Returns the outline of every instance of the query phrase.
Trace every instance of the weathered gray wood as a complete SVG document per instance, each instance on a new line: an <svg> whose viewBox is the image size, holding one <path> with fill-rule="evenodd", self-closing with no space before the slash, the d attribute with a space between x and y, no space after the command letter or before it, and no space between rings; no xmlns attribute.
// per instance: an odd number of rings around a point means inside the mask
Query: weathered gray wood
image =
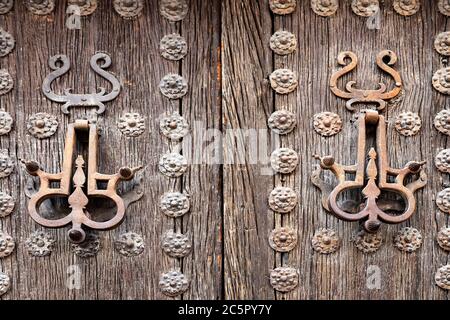
<svg viewBox="0 0 450 320"><path fill-rule="evenodd" d="M433 159L438 149L448 147L447 139L432 127L433 116L446 105L446 98L434 91L431 85L431 76L440 66L438 54L432 49L435 34L446 30L447 18L439 13L435 4L424 3L418 14L411 17L398 16L392 9L392 0L382 3L381 30L368 30L365 19L352 14L350 1L341 1L337 14L330 18L318 17L311 11L309 1L298 1L298 9L291 15L281 16L271 15L266 1L243 1L237 5L234 1L225 1L223 7L223 26L233 26L223 30L223 111L225 123L235 127L263 127L270 112L284 106L298 114L298 127L293 133L281 139L281 144L298 150L301 160L298 170L283 182L277 176L274 181L258 174L258 170L250 166L235 168L226 166L224 171L225 261L225 286L226 298L261 298L274 297L268 278L270 266L263 263L274 253L267 243L267 234L274 226L287 225L298 229L299 244L290 254L277 255L274 264L295 266L300 270L300 286L289 294L276 294L277 299L446 299L449 295L434 284L434 274L439 266L448 262L448 255L436 245L435 238L437 231L448 222L448 215L439 213L434 203L434 197L448 179L434 168ZM389 108L387 115L389 122L388 137L391 166L398 167L411 160L427 160L429 183L425 190L418 192L418 211L410 221L397 226L383 226L384 245L377 253L370 255L361 254L350 241L359 228L357 224L340 221L323 210L320 204L320 194L310 181L310 175L317 162L312 158L313 154L334 154L340 163L351 164L354 159L356 130L351 124L352 114L344 108L344 101L333 96L328 87L330 75L338 69L336 58L339 52L346 50L355 51L360 61L357 71L345 79L356 79L360 87L375 88L380 80L392 81L381 75L374 62L376 54L383 49L391 49L399 55L397 67L403 77L405 93L403 102ZM293 187L300 194L300 205L293 213L282 218L266 212L267 190L281 184ZM282 67L290 68L298 74L300 83L298 90L286 96L275 95L273 100L266 78L271 71ZM322 256L311 250L311 239L315 230L321 227L335 228L342 239L342 248L334 255ZM418 228L424 235L424 246L414 254L403 254L392 246L392 237L401 227L410 225ZM344 121L344 129L339 135L324 139L313 131L312 116L320 111L332 111L338 113ZM298 37L298 51L286 57L273 56L269 50L268 39L271 33L279 29L289 30ZM393 122L397 114L406 110L420 113L424 127L417 137L402 137L393 129ZM381 268L381 290L371 290L366 287L367 269L371 264ZM258 229L248 230L247 219L254 219ZM255 250L260 257L258 264L251 255Z"/></svg>
<svg viewBox="0 0 450 320"><path fill-rule="evenodd" d="M434 168L433 159L439 148L448 147L447 138L433 128L433 116L448 105L446 97L433 90L430 76L444 64L433 48L434 35L447 29L447 18L439 13L435 4L425 4L413 17L401 17L392 10L392 0L383 1L380 30L368 30L365 19L352 14L349 1L341 1L337 14L329 19L316 16L309 7L309 1L298 1L298 8L292 15L276 16L269 11L268 0L191 1L188 15L182 22L170 23L158 14L157 0L148 2L142 16L134 21L125 21L114 12L109 1L102 1L93 16L82 18L82 30L68 30L65 26L65 1L59 1L55 12L47 17L33 16L18 2L12 13L0 16L0 25L16 37L16 47L12 54L0 60L0 67L9 69L15 81L14 91L0 98L0 106L14 115L15 127L9 135L0 137L0 148L7 148L13 157L39 161L45 169L56 172L60 167L67 123L93 110L75 109L68 118L60 112L60 105L46 100L39 89L49 70L46 59L57 53L67 54L72 62L72 71L57 82L56 90L71 86L75 92L89 92L106 83L89 71L89 58L97 51L107 51L114 61L110 69L122 82L123 90L117 99L107 104L107 112L98 118L103 131L100 142L100 172L111 172L123 165L147 165L143 173L145 194L143 199L131 206L124 222L118 229L100 233L103 247L96 258L80 259L72 253L64 230L49 230L58 239L56 249L49 258L32 258L27 253L23 244L31 232L39 228L27 214L24 191L27 175L19 164L11 177L0 180L0 188L17 198L17 210L9 217L0 220L0 227L16 239L17 249L12 256L0 260L0 269L11 275L13 287L2 299L167 299L158 289L160 273L179 267L191 280L190 289L180 299L441 299L448 299L449 295L434 284L434 273L440 265L448 263L450 257L437 246L435 239L438 230L449 223L449 216L438 212L433 198L450 180ZM344 101L333 96L328 87L330 75L338 69L336 58L340 51L353 50L361 60L356 71L346 78L357 80L360 87L374 88L380 80L392 82L374 66L375 55L382 49L394 50L400 59L397 65L404 82L404 98L386 111L391 165L398 168L410 160L427 160L428 186L418 193L418 211L410 221L398 226L383 226L384 246L372 256L360 253L350 241L358 229L357 224L340 221L324 211L320 204L320 192L310 183L310 175L317 163L311 155L334 154L339 162L349 164L354 160L356 129L351 123L352 114L344 108ZM195 144L183 144L181 152L187 156L203 156L201 163L192 164L182 179L170 180L159 173L157 166L160 155L178 147L159 134L159 116L168 110L181 112L190 124L201 128L193 131L193 141L203 141L203 150ZM267 130L267 119L273 111L284 107L297 113L298 126L294 132L281 138L281 145L295 149L300 154L300 166L285 180L267 173L267 161L278 142ZM160 248L161 236L166 229L191 233L194 251L184 259L171 259ZM191 212L181 219L167 218L158 209L159 196L170 190L187 191L191 198ZM268 209L267 196L276 185L287 185L298 191L300 202L295 211L282 217ZM48 112L58 116L60 127L52 138L40 141L26 134L26 119L35 112ZM270 269L281 265L295 266L300 270L300 286L288 294L275 293L268 281ZM298 230L299 245L289 254L275 254L268 244L268 234L275 226L288 225ZM322 256L312 250L310 242L315 230L321 226L336 229L342 239L342 248L334 255ZM167 61L159 55L159 41L164 34L180 32L188 42L189 53L182 62ZM147 247L141 257L123 258L114 250L113 239L124 231L133 231L143 235ZM414 254L403 254L392 246L392 236L405 225L417 227L424 235L424 246ZM283 66L298 73L300 85L297 91L286 96L274 95L268 81L269 73ZM344 121L343 132L331 138L323 138L312 130L312 116L321 111L337 112ZM161 77L170 72L183 74L189 84L189 93L180 101L170 101L160 94L158 86ZM124 138L116 128L116 120L129 110L145 115L147 130L140 138ZM298 51L286 57L275 56L269 48L269 37L278 29L287 29L298 37ZM415 137L402 137L393 129L393 120L401 111L419 112L423 122L422 131ZM366 286L367 268L372 265L381 267L381 290L371 290ZM68 267L76 265L81 272L81 290L69 290L66 286ZM215 143L224 146L214 154L207 147ZM203 129L222 129L222 141L210 131ZM224 160L224 166L214 162L215 157ZM247 162L235 163L239 157Z"/></svg>
<svg viewBox="0 0 450 320"><path fill-rule="evenodd" d="M221 217L221 202L220 167L199 165L191 167L184 179L169 179L159 173L157 164L161 155L171 149L168 140L159 133L159 118L165 111L176 110L182 105L178 101L171 102L160 93L158 86L160 80L165 74L182 72L190 86L190 94L183 99L183 113L189 122L202 120L212 127L218 127L220 116L206 110L218 110L218 80L215 76L219 58L217 48L220 35L218 5L208 6L199 1L191 1L189 14L184 23L172 23L160 16L156 0L147 2L142 17L133 21L125 21L114 12L111 1L100 1L97 11L91 16L82 18L82 30L70 30L65 27L65 1L58 1L56 12L46 17L33 16L20 3L16 4L13 12L0 17L0 25L16 37L16 48L12 54L0 61L2 67L7 67L16 81L14 91L0 99L1 106L13 114L16 126L10 135L0 137L1 148L9 148L13 157L38 160L46 170L56 172L60 168L65 131L68 123L90 111L77 109L71 112L70 118L60 113L60 105L46 100L40 92L42 81L49 72L46 59L57 53L67 54L72 62L72 71L57 82L56 90L71 86L77 92L89 92L106 83L89 70L89 58L97 51L106 51L111 55L113 63L110 69L121 81L123 90L117 99L107 104L107 111L98 118L103 131L100 141L100 154L99 171L111 172L123 165L135 166L143 163L147 168L139 174L144 178L144 198L129 208L125 221L118 229L100 233L103 248L94 259L80 259L73 254L63 229L50 231L57 237L56 249L50 257L34 258L28 255L24 246L25 239L34 230L39 228L27 214L23 189L27 176L20 165L11 177L0 181L2 190L10 192L17 198L17 209L11 216L0 221L0 226L17 239L17 249L11 257L0 261L0 269L11 275L13 286L5 299L167 299L158 288L159 277L162 272L183 266L183 271L193 282L185 297L219 298L221 290L221 246L219 234ZM165 192L183 188L190 189L192 209L183 220L183 229L193 234L194 248L191 256L182 263L164 254L160 246L161 237L164 231L175 228L175 221L159 211L159 198ZM61 123L57 133L48 140L39 141L26 133L26 119L35 112L48 112L56 115ZM164 35L175 32L183 34L189 42L189 51L185 63L168 61L159 55L159 41ZM123 257L114 249L113 242L116 236L125 231L135 231L144 237L146 248L142 255L132 258ZM146 132L138 138L125 138L117 129L116 121L124 112L137 112L146 117ZM81 273L81 290L70 290L66 288L67 268L72 265L78 266ZM216 187L209 194L204 192L205 183Z"/></svg>

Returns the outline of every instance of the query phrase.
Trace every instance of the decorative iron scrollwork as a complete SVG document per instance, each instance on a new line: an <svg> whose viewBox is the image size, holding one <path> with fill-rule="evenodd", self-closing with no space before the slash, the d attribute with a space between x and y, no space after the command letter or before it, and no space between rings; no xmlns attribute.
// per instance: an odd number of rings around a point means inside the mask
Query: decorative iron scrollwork
<svg viewBox="0 0 450 320"><path fill-rule="evenodd" d="M386 139L386 127L385 118L376 111L372 110L368 110L360 114L358 122L358 144L356 164L347 166L336 163L333 156L317 157L321 161L319 170L329 170L336 176L338 183L334 188L330 187L327 191L323 189L324 182L317 179L317 171L314 175L313 183L327 193L323 202L324 208L344 220L352 221L365 220L364 227L368 232L375 232L379 229L381 221L393 224L400 223L410 218L416 208L416 200L413 193L426 185L427 177L422 168L425 162L410 161L402 169L395 169L389 166ZM338 203L338 198L344 191L361 188L366 204L356 213L343 210ZM398 193L405 202L405 209L402 214L394 215L385 212L379 205L377 201L382 191ZM369 149L366 168L366 129L369 125L376 128L376 146ZM405 185L405 179L411 175L418 175L416 179ZM355 175L354 179L348 179L347 174ZM393 183L389 178L394 178Z"/></svg>
<svg viewBox="0 0 450 320"><path fill-rule="evenodd" d="M117 78L110 73L105 71L111 64L111 59L109 55L105 53L96 53L91 57L90 64L93 71L111 83L112 89L110 93L106 94L106 88L100 88L100 92L88 94L75 94L71 93L71 89L64 89L64 95L57 94L52 91L51 86L52 82L68 72L70 68L70 62L67 56L63 55L55 55L49 59L49 66L53 71L44 80L42 87L43 92L46 97L52 101L65 104L61 107L62 113L69 113L69 108L75 106L98 107L95 113L102 114L105 110L105 106L103 103L113 100L119 95L121 87ZM98 64L103 61L101 65Z"/></svg>
<svg viewBox="0 0 450 320"><path fill-rule="evenodd" d="M384 109L386 105L386 101L395 97L400 93L402 85L402 81L398 72L391 67L396 63L397 57L395 53L389 50L383 50L376 56L376 63L378 67L393 77L395 83L395 87L386 93L387 87L384 83L380 83L380 88L376 90L367 90L355 88L356 82L352 80L345 85L346 91L344 91L338 88L337 83L339 78L356 68L357 64L357 57L352 51L341 52L338 56L337 62L341 65L345 67L333 74L330 80L330 87L332 92L337 96L344 99L348 99L346 105L347 109L352 111L355 110L352 105L356 103L374 103L378 105L377 109L380 110ZM347 64L346 59L350 59Z"/></svg>
<svg viewBox="0 0 450 320"><path fill-rule="evenodd" d="M54 174L47 173L40 168L39 164L33 161L24 162L28 173L39 178L40 184L38 192L31 195L28 205L28 210L31 217L39 224L46 227L57 228L72 224L68 234L69 239L76 244L85 241L86 233L81 227L85 226L93 229L102 230L114 228L124 219L126 209L129 202L124 200L116 191L118 184L121 180L131 180L136 172L143 167L128 168L123 166L116 174L102 174L97 171L98 141L97 125L89 124L87 120L78 120L68 126L63 163L61 172ZM100 222L92 220L94 212L87 212L86 207L90 197L99 197L111 200L116 205L116 211L113 217ZM61 219L50 219L40 214L40 206L45 200L55 197L67 197L70 208L70 213ZM83 133L88 135L89 152L88 157L87 176L84 172L85 159L79 154L75 161L75 172L72 178L72 170L75 144L77 140L77 133ZM71 180L75 189L71 192ZM87 189L83 189L87 180ZM107 187L98 187L103 183Z"/></svg>

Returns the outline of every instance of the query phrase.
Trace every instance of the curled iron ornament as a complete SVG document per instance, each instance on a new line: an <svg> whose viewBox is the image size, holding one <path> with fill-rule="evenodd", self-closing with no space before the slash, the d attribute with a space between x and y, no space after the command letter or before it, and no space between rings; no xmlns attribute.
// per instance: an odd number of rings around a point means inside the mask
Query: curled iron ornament
<svg viewBox="0 0 450 320"><path fill-rule="evenodd" d="M102 174L97 171L98 143L98 132L95 124L89 124L87 120L76 120L76 123L69 124L65 144L63 163L61 172L53 174L43 171L38 163L31 161L24 162L27 171L30 175L37 176L40 181L39 190L31 196L28 205L28 211L33 220L44 227L57 228L72 224L67 236L73 243L80 243L84 241L86 233L81 226L99 230L111 229L121 223L124 218L126 209L129 203L117 194L117 187L120 181L132 179L136 171L143 167L128 168L122 166L116 174ZM108 220L99 222L90 219L95 214L86 210L87 203L91 197L100 197L110 199L117 207L115 215ZM39 209L44 200L56 197L68 197L68 202L71 210L69 214L59 219L48 219L42 216ZM76 170L72 178L73 161L77 137L77 132L83 132L89 134L88 143L89 149L87 171L87 177L83 169L85 162L82 156L78 155L74 161ZM102 182L106 184L106 188L100 189L97 182ZM75 188L71 188L72 181ZM86 180L87 184L85 189Z"/></svg>
<svg viewBox="0 0 450 320"><path fill-rule="evenodd" d="M51 83L68 72L70 68L70 61L67 56L61 54L53 56L49 59L49 66L53 71L43 81L42 89L45 96L52 101L65 104L61 108L62 112L68 114L70 107L78 106L97 107L96 113L100 114L105 111L105 107L104 103L113 100L119 95L121 87L117 78L110 73L104 70L111 65L111 59L109 55L105 53L95 53L90 60L90 65L93 71L111 83L112 89L110 93L106 93L106 89L101 86L99 92L88 94L77 94L71 93L71 89L65 89L63 96L52 91L51 87ZM102 60L104 62L99 65Z"/></svg>
<svg viewBox="0 0 450 320"><path fill-rule="evenodd" d="M376 56L376 63L378 67L390 75L395 80L395 87L386 93L387 87L384 83L379 83L380 88L373 90L360 89L355 87L356 83L355 81L349 81L345 86L345 91L338 88L337 83L338 79L356 68L358 60L356 54L350 51L347 51L339 53L337 60L340 65L344 66L343 68L332 75L329 84L332 92L337 96L344 99L347 99L346 108L349 110L354 111L353 103L374 103L378 105L377 110L385 109L386 101L395 97L400 93L402 85L402 81L399 73L391 67L397 62L397 55L393 52L389 50L383 50ZM346 59L350 60L347 64Z"/></svg>
<svg viewBox="0 0 450 320"><path fill-rule="evenodd" d="M316 157L320 162L320 168L315 171L312 176L313 183L322 190L323 195L322 202L323 207L341 219L348 221L356 221L365 220L364 225L365 230L369 232L377 232L382 222L393 224L400 223L409 219L416 209L416 200L414 196L415 191L425 186L427 182L427 177L422 168L425 162L410 161L402 169L396 169L389 166L386 139L386 125L384 117L374 110L365 110L358 118L358 144L356 164L347 166L338 164L332 156ZM382 191L388 191L397 193L403 198L405 205L404 211L398 215L392 215L377 201ZM338 196L346 191L362 188L362 194L365 200L365 204L354 212L350 212L338 204ZM366 167L366 130L367 126L374 126L376 130L376 147L370 148ZM337 185L333 187L327 184L319 177L322 170L329 170L334 174L338 181ZM405 185L405 178L411 175L419 175L416 179ZM348 174L354 175L353 179L347 179ZM389 177L394 177L394 182L390 182Z"/></svg>

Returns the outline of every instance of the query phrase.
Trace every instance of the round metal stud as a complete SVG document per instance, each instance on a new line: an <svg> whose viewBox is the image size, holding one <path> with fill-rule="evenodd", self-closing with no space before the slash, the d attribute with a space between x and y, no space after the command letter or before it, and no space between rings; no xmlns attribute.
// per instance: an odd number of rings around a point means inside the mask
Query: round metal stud
<svg viewBox="0 0 450 320"><path fill-rule="evenodd" d="M1 151L0 149L0 178L4 178L9 176L13 171L15 166L13 159L9 157L8 152L6 149L2 149Z"/></svg>
<svg viewBox="0 0 450 320"><path fill-rule="evenodd" d="M42 257L50 255L54 248L54 245L56 241L52 235L43 231L35 231L28 237L25 243L28 253L32 256L38 257Z"/></svg>
<svg viewBox="0 0 450 320"><path fill-rule="evenodd" d="M5 14L9 12L10 12L13 7L14 0L0 0L0 14Z"/></svg>
<svg viewBox="0 0 450 320"><path fill-rule="evenodd" d="M417 13L420 8L420 0L394 0L393 5L394 10L399 14L405 16L410 16L416 13Z"/></svg>
<svg viewBox="0 0 450 320"><path fill-rule="evenodd" d="M405 112L400 114L396 117L395 124L395 129L401 134L405 136L412 136L416 134L420 131L422 123L421 119L417 113L409 112Z"/></svg>
<svg viewBox="0 0 450 320"><path fill-rule="evenodd" d="M188 212L190 208L190 202L188 196L182 193L178 192L169 192L162 195L160 199L160 203L159 206L163 213L168 216L174 218L182 216Z"/></svg>
<svg viewBox="0 0 450 320"><path fill-rule="evenodd" d="M159 85L160 90L162 94L170 99L179 99L183 97L187 93L188 87L186 80L181 76L177 74L168 74L164 76Z"/></svg>
<svg viewBox="0 0 450 320"><path fill-rule="evenodd" d="M97 0L68 0L68 6L77 6L79 7L80 15L83 16L87 16L92 14L97 8L98 4L97 5Z"/></svg>
<svg viewBox="0 0 450 320"><path fill-rule="evenodd" d="M371 253L375 252L381 247L382 243L382 237L380 233L370 233L363 230L360 230L356 235L353 240L354 243L357 249L365 253Z"/></svg>
<svg viewBox="0 0 450 320"><path fill-rule="evenodd" d="M296 0L269 0L269 5L272 12L279 15L284 15L289 14L295 11L296 7Z"/></svg>
<svg viewBox="0 0 450 320"><path fill-rule="evenodd" d="M290 133L295 128L296 124L296 115L290 111L284 110L279 110L272 113L268 120L268 125L271 130L278 134L282 135Z"/></svg>
<svg viewBox="0 0 450 320"><path fill-rule="evenodd" d="M331 112L322 112L314 115L313 122L314 130L321 135L327 137L334 135L341 131L342 127L342 121L339 115L335 113Z"/></svg>
<svg viewBox="0 0 450 320"><path fill-rule="evenodd" d="M0 110L0 135L4 135L9 133L12 129L13 124L13 120L10 114L7 112L3 110Z"/></svg>
<svg viewBox="0 0 450 320"><path fill-rule="evenodd" d="M270 283L275 290L281 292L287 292L291 291L297 287L299 282L299 273L296 268L288 267L277 267L270 272Z"/></svg>
<svg viewBox="0 0 450 320"><path fill-rule="evenodd" d="M401 251L410 253L415 251L421 247L423 238L419 230L415 228L409 227L403 227L394 237L394 246Z"/></svg>
<svg viewBox="0 0 450 320"><path fill-rule="evenodd" d="M443 149L436 155L435 160L435 165L439 171L445 173L449 173L450 171L450 149Z"/></svg>
<svg viewBox="0 0 450 320"><path fill-rule="evenodd" d="M3 192L0 192L0 218L3 218L9 215L13 212L15 206L15 202L14 198L7 194Z"/></svg>
<svg viewBox="0 0 450 320"><path fill-rule="evenodd" d="M163 250L168 256L172 257L179 258L187 256L190 252L192 248L191 242L188 236L184 234L180 233L176 233L172 231L168 231L162 235L162 243L161 245Z"/></svg>
<svg viewBox="0 0 450 320"><path fill-rule="evenodd" d="M437 285L441 288L446 290L450 290L450 265L446 265L439 268L435 275L435 281Z"/></svg>
<svg viewBox="0 0 450 320"><path fill-rule="evenodd" d="M55 6L55 0L27 0L26 3L27 9L32 13L36 15L47 15L49 14L54 10Z"/></svg>
<svg viewBox="0 0 450 320"><path fill-rule="evenodd" d="M278 213L287 213L292 211L296 206L298 202L298 197L294 190L288 187L275 187L271 192L268 199L269 207L274 211Z"/></svg>
<svg viewBox="0 0 450 320"><path fill-rule="evenodd" d="M131 257L139 255L144 251L145 246L143 238L140 235L133 232L127 232L119 235L115 242L115 249L121 254L128 257Z"/></svg>
<svg viewBox="0 0 450 320"><path fill-rule="evenodd" d="M434 121L434 125L437 130L442 133L446 135L450 135L450 111L446 109L442 110L435 116Z"/></svg>
<svg viewBox="0 0 450 320"><path fill-rule="evenodd" d="M450 251L450 227L442 227L438 233L437 237L437 241L440 247L445 250L448 251Z"/></svg>
<svg viewBox="0 0 450 320"><path fill-rule="evenodd" d="M0 72L0 96L6 94L12 90L14 83L12 78L8 71L5 69L1 69Z"/></svg>
<svg viewBox="0 0 450 320"><path fill-rule="evenodd" d="M159 165L159 169L161 173L171 178L178 177L184 174L187 169L187 162L186 158L181 155L177 153L167 153L160 158Z"/></svg>
<svg viewBox="0 0 450 320"><path fill-rule="evenodd" d="M436 203L438 207L441 211L446 213L450 213L450 188L446 188L441 191L438 194L436 198Z"/></svg>
<svg viewBox="0 0 450 320"><path fill-rule="evenodd" d="M55 116L51 115L47 113L36 113L29 118L27 124L27 129L30 134L34 137L40 139L48 138L54 134L57 130L58 126L58 122Z"/></svg>
<svg viewBox="0 0 450 320"><path fill-rule="evenodd" d="M0 258L4 258L10 255L11 255L15 248L15 243L12 237L5 232L1 231L0 232Z"/></svg>
<svg viewBox="0 0 450 320"><path fill-rule="evenodd" d="M175 270L170 270L170 271L161 275L159 281L159 286L162 293L168 296L174 297L183 294L188 289L189 285L189 281L187 277L179 271Z"/></svg>
<svg viewBox="0 0 450 320"><path fill-rule="evenodd" d="M142 13L144 6L144 1L142 0L114 0L113 5L115 10L122 18L127 19L134 19L140 16Z"/></svg>
<svg viewBox="0 0 450 320"><path fill-rule="evenodd" d="M15 45L15 40L11 34L6 31L2 28L0 28L0 57L2 57L6 56L14 49Z"/></svg>
<svg viewBox="0 0 450 320"><path fill-rule="evenodd" d="M185 18L188 12L188 4L186 0L160 0L160 14L165 18L170 21L177 22L175 21L180 21Z"/></svg>
<svg viewBox="0 0 450 320"><path fill-rule="evenodd" d="M7 134L12 130L13 120L10 114L7 112L3 110L0 110L0 135L4 135Z"/></svg>
<svg viewBox="0 0 450 320"><path fill-rule="evenodd" d="M281 55L286 55L291 53L295 51L297 47L297 41L295 35L290 32L281 30L276 32L271 36L270 41L270 47L276 54Z"/></svg>
<svg viewBox="0 0 450 320"><path fill-rule="evenodd" d="M172 140L178 140L188 134L189 130L189 126L187 122L177 111L173 113L167 113L161 118L160 123L160 129L163 135Z"/></svg>
<svg viewBox="0 0 450 320"><path fill-rule="evenodd" d="M273 229L269 237L269 244L274 251L282 252L286 252L290 251L296 247L297 243L297 234L295 230L291 228L287 227L282 227Z"/></svg>
<svg viewBox="0 0 450 320"><path fill-rule="evenodd" d="M275 92L281 94L285 94L289 93L293 91L297 88L298 82L297 77L294 72L288 69L276 69L269 77L271 86Z"/></svg>
<svg viewBox="0 0 450 320"><path fill-rule="evenodd" d="M450 32L448 31L446 32L442 32L437 35L434 42L434 46L437 52L442 55L445 56L450 56Z"/></svg>
<svg viewBox="0 0 450 320"><path fill-rule="evenodd" d="M78 256L82 258L89 258L93 257L98 253L101 248L100 238L96 232L90 231L91 232L86 232L86 237L84 241L80 243L73 243L72 242L71 247L74 253Z"/></svg>
<svg viewBox="0 0 450 320"><path fill-rule="evenodd" d="M141 114L135 113L126 113L118 119L117 125L122 134L128 137L136 137L140 135L144 132L146 127L145 124L145 118L140 115Z"/></svg>
<svg viewBox="0 0 450 320"><path fill-rule="evenodd" d="M280 148L273 151L270 159L273 170L279 173L286 174L293 172L296 168L299 160L297 152L289 148Z"/></svg>
<svg viewBox="0 0 450 320"><path fill-rule="evenodd" d="M338 0L311 0L311 7L314 12L318 15L320 16L327 17L332 15L335 14L338 8Z"/></svg>
<svg viewBox="0 0 450 320"><path fill-rule="evenodd" d="M322 228L316 231L312 239L312 246L315 251L324 254L328 254L336 252L340 246L340 240L335 231L331 229Z"/></svg>
<svg viewBox="0 0 450 320"><path fill-rule="evenodd" d="M377 0L353 0L351 6L354 13L359 16L366 17L372 16L378 12L379 10L379 1Z"/></svg>
<svg viewBox="0 0 450 320"><path fill-rule="evenodd" d="M450 1L448 0L439 0L438 4L438 8L441 14L448 16L450 16Z"/></svg>
<svg viewBox="0 0 450 320"><path fill-rule="evenodd" d="M172 34L166 35L161 39L160 44L160 52L163 57L169 60L177 61L183 58L187 53L188 46L186 40L178 34L174 33Z"/></svg>
<svg viewBox="0 0 450 320"><path fill-rule="evenodd" d="M433 76L432 79L432 83L434 88L441 93L448 95L450 92L450 67L440 68Z"/></svg>
<svg viewBox="0 0 450 320"><path fill-rule="evenodd" d="M10 277L6 274L2 272L0 272L0 296L5 295L3 294L7 293L10 288L11 284Z"/></svg>

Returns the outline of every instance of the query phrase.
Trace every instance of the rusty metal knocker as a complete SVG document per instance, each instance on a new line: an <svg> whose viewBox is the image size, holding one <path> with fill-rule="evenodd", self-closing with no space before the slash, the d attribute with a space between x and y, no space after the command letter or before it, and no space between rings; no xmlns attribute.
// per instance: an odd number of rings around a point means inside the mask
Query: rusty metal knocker
<svg viewBox="0 0 450 320"><path fill-rule="evenodd" d="M386 126L384 117L373 110L367 110L360 114L358 122L358 144L357 161L355 165L346 166L336 163L332 156L320 157L320 169L313 174L313 183L322 188L317 179L321 169L330 170L336 177L338 181L337 185L324 194L323 207L343 220L351 221L366 220L364 224L365 229L370 232L376 232L380 225L380 221L393 224L402 222L410 218L416 208L416 201L413 193L426 185L427 175L421 170L425 162L410 161L402 169L395 169L389 166L388 162L386 140ZM342 192L362 187L362 193L366 201L364 207L356 213L350 212L340 208L337 202L337 198ZM382 190L398 193L405 200L406 208L400 215L391 215L385 212L385 208L378 206L377 200ZM366 167L366 126L376 126L376 147L370 149ZM405 185L405 178L412 174L419 174L419 178ZM355 174L355 178L351 180L346 179L346 173ZM395 182L389 182L388 176L395 176Z"/></svg>
<svg viewBox="0 0 450 320"><path fill-rule="evenodd" d="M131 180L136 172L143 167L128 168L122 166L116 174L102 174L97 171L98 136L96 124L91 124L86 120L76 120L74 124L69 124L65 144L63 165L61 172L53 174L43 171L37 162L31 161L24 162L28 173L39 178L40 184L38 192L30 196L28 207L29 215L39 224L46 227L57 228L72 224L71 228L68 233L68 237L72 242L79 243L85 239L86 234L82 227L83 225L93 229L105 230L113 228L123 220L128 202L118 195L116 191L118 184L121 180ZM108 198L114 202L117 209L115 215L107 221L98 222L91 219L93 214L85 210L90 197L99 197ZM68 202L71 210L68 215L60 219L53 220L45 218L39 213L39 208L43 201L58 196L68 197ZM83 156L78 155L75 161L76 170L72 178L72 171L74 151L78 131L87 132L89 151L88 159L87 178L83 170L85 163ZM107 185L105 189L99 189L97 182L103 182ZM87 186L86 191L82 190L87 180ZM73 180L74 190L70 187Z"/></svg>

